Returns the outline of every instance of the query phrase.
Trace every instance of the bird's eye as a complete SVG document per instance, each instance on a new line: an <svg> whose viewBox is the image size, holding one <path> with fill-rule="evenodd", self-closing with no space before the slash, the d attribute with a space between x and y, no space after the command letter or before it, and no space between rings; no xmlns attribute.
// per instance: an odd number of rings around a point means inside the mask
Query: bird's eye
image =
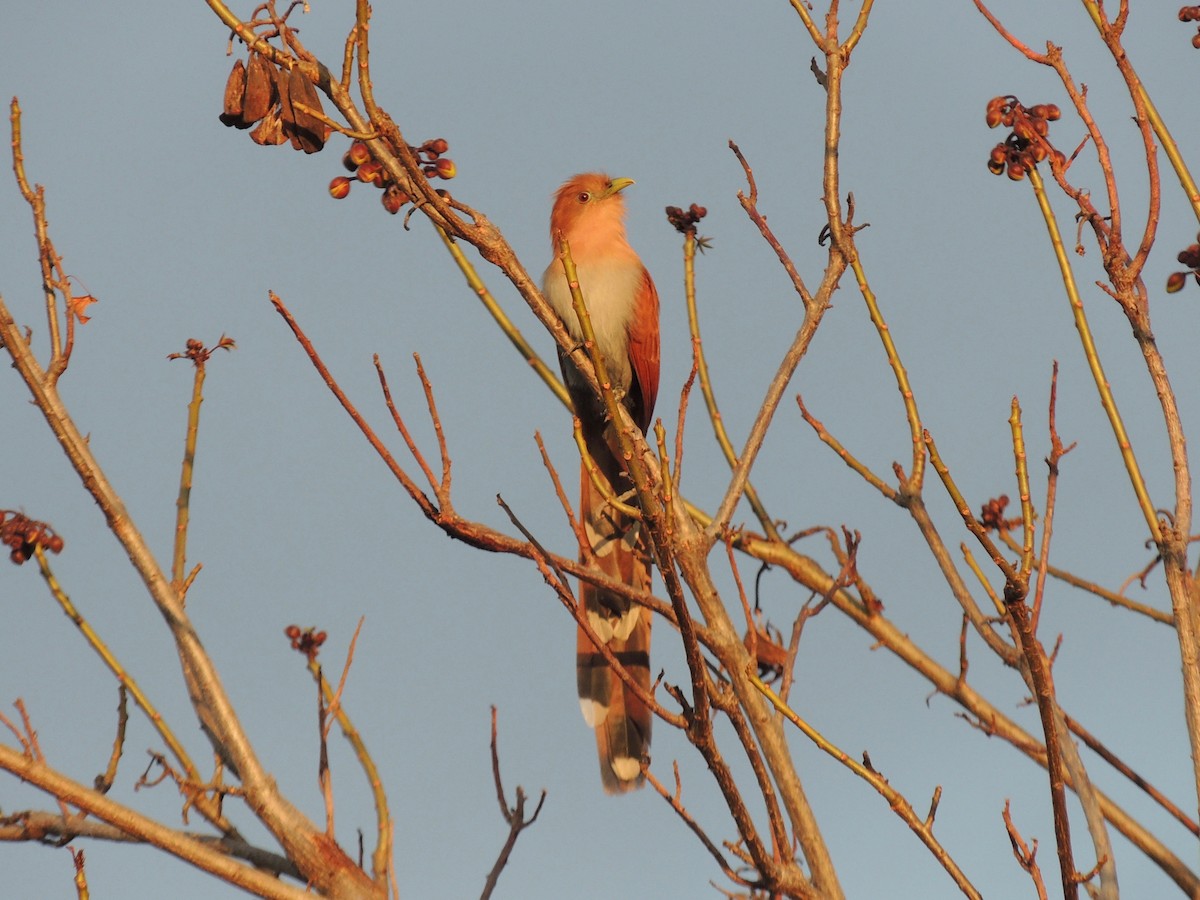
<svg viewBox="0 0 1200 900"><path fill-rule="evenodd" d="M591 198L590 192L585 191L581 191L578 195L577 199L582 203L588 202Z"/></svg>

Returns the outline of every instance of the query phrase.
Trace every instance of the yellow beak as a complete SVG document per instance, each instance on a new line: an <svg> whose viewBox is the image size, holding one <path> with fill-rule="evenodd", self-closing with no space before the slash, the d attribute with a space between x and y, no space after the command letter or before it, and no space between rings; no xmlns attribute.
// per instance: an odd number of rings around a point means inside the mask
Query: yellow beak
<svg viewBox="0 0 1200 900"><path fill-rule="evenodd" d="M617 178L612 180L604 196L612 196L616 194L635 183L634 179L624 178Z"/></svg>

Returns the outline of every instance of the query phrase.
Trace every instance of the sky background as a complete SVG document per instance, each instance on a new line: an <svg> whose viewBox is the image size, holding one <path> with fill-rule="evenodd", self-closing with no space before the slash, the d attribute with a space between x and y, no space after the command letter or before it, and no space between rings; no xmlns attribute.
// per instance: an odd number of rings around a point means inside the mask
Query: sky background
<svg viewBox="0 0 1200 900"><path fill-rule="evenodd" d="M505 785L549 793L540 821L520 838L496 897L710 897L721 873L653 791L605 797L573 684L574 624L529 562L471 551L426 522L334 402L266 298L272 289L289 305L349 394L403 459L380 398L370 356L380 354L398 404L428 454L436 452L410 354L420 352L436 393L452 457L458 511L506 530L499 493L549 548L575 552L532 438L539 429L568 484L577 463L565 412L496 330L421 216L408 232L362 187L341 203L326 195L346 141L316 156L257 146L217 121L227 69L227 33L204 4L9 4L0 31L0 96L20 96L29 179L46 185L51 233L68 272L99 299L60 387L76 421L164 567L168 566L192 366L165 359L192 338L239 343L209 364L191 510L190 561L204 563L187 607L264 762L296 805L320 820L313 685L282 632L291 622L328 631L324 662L339 669L358 617L366 617L344 701L380 765L395 819L397 877L404 897L476 897L507 834L491 786L488 707L498 705ZM726 423L739 447L802 311L785 275L736 202L745 179L726 142L736 139L757 173L762 209L810 285L820 280L823 95L808 70L814 48L783 0L493 4L446 0L435 5L377 3L371 31L375 94L412 143L444 136L459 170L453 193L489 216L535 274L551 259L546 231L551 193L571 173L599 169L638 180L627 196L631 240L655 277L662 300L663 370L658 409L671 435L690 360L679 237L664 220L663 206L703 203L713 250L698 260L698 293L706 348ZM1058 430L1078 447L1063 463L1052 561L1114 589L1149 561L1145 529L1096 398L1031 191L987 172L986 101L999 93L1068 107L1054 73L1023 61L967 3L878 4L846 78L841 186L857 198L858 246L929 427L973 506L1014 489L1007 417L1014 394L1024 405L1036 503L1042 504L1050 364L1060 360ZM952 704L832 609L806 627L792 700L813 725L855 757L863 751L919 811L942 784L936 832L976 886L990 897L1032 896L1000 821L1006 799L1025 838L1041 840L1048 884L1057 882L1045 775L1011 748L970 728ZM908 517L852 474L806 427L791 398L798 393L839 440L882 475L910 458L909 432L879 340L849 278L790 387L752 478L789 533L820 525L861 530L860 568L898 625L953 670L961 616ZM9 367L0 370L0 504L52 523L67 543L54 568L64 588L203 760L165 625ZM1065 634L1054 672L1064 708L1185 809L1195 808L1172 631L1052 583L1042 624L1044 640ZM25 699L49 762L86 784L105 766L115 722L116 686L28 567L0 567L0 702ZM794 734L797 765L849 897L957 897L941 868L872 789ZM1140 228L1147 188L1128 101L1081 5L1010 1L992 7L1032 47L1060 44L1114 150L1131 231ZM1098 257L1091 245L1076 269L1098 344L1157 505L1170 506L1171 468L1154 395L1122 314L1096 287ZM1194 284L1171 298L1160 289L1197 224L1166 173L1161 237L1147 269L1154 323L1192 439L1200 413ZM1200 58L1172 6L1136 4L1126 47L1185 154L1200 138L1193 87ZM148 849L86 844L92 897L224 898L238 892ZM11 179L0 179L0 293L45 353L45 325L30 216ZM735 832L705 767L679 735L657 728L652 768L664 780L679 759L687 807L719 842ZM72 896L70 854L37 846L0 847L6 897ZM696 397L688 423L683 492L711 510L729 477ZM114 797L177 823L179 799L169 787L132 792L157 737L135 715ZM344 741L331 741L340 841L374 831L370 797ZM293 20L310 51L337 66L354 4L319 1ZM1195 867L1196 841L1085 753L1093 778ZM970 680L1001 709L1036 731L1019 677L998 667L972 639ZM1174 886L1114 832L1120 883L1129 897L1169 896ZM785 627L807 596L778 571L764 574L759 597L772 621ZM553 345L510 286L480 264L499 301L548 359ZM931 472L926 498L950 546L967 538ZM0 810L52 807L44 796L0 778ZM666 628L659 628L653 663L678 683L686 671ZM1069 153L1084 131L1068 112L1051 135ZM1086 150L1072 178L1098 192L1102 185ZM1169 609L1158 572L1136 598ZM1058 223L1071 239L1073 207L1057 196ZM810 538L803 551L832 566L826 545ZM1076 819L1078 862L1091 865Z"/></svg>

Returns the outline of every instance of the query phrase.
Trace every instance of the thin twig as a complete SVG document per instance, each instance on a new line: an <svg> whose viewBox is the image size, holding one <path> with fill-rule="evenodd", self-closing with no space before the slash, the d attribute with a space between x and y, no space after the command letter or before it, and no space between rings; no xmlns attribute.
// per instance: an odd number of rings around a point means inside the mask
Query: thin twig
<svg viewBox="0 0 1200 900"><path fill-rule="evenodd" d="M535 822L547 797L547 793L544 788L532 814L526 819L525 812L526 795L522 787L518 786L515 792L515 804L510 808L502 783L497 743L497 710L494 704L491 708L491 757L494 782L502 816L510 827L509 833L493 867L489 873L480 900L487 900L491 897L502 871L507 864L520 833Z"/></svg>

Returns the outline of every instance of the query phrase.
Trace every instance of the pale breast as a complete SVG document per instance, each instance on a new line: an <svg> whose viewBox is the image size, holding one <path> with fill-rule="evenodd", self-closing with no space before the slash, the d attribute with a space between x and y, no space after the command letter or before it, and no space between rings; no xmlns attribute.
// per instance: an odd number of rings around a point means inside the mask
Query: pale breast
<svg viewBox="0 0 1200 900"><path fill-rule="evenodd" d="M627 391L631 380L628 352L628 328L643 277L642 265L622 260L578 264L577 269L579 281L597 344L616 387ZM556 259L547 269L543 278L543 290L549 302L574 338L582 341L582 333L575 314L569 288L560 262Z"/></svg>

